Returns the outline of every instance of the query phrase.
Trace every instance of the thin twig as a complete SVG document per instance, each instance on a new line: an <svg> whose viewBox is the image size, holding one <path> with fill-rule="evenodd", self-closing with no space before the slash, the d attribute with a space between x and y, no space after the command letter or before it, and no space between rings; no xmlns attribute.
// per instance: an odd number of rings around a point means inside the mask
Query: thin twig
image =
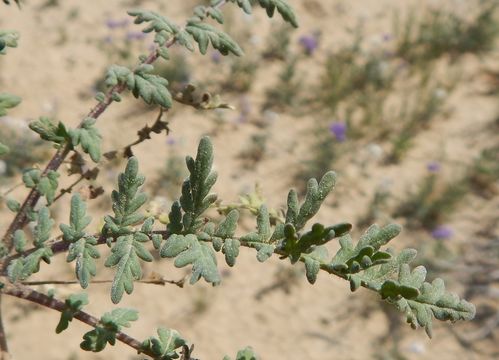
<svg viewBox="0 0 499 360"><path fill-rule="evenodd" d="M51 297L22 285L15 285L6 283L0 291L5 294L32 302L59 312L63 312L66 308L65 303L52 297ZM120 331L116 332L116 339L133 348L139 352L143 353L151 357L155 357L151 351L142 348L140 341ZM74 314L74 318L95 328L100 324L99 319L83 311L79 311Z"/></svg>
<svg viewBox="0 0 499 360"><path fill-rule="evenodd" d="M165 286L167 284L172 284L183 288L184 282L184 277L180 280L168 280L161 277L156 279L155 278L151 279L135 280L135 283L149 284ZM69 285L80 284L80 282L75 280L62 281L58 280L47 280L43 281L24 281L20 283L27 286L52 285ZM104 284L111 283L114 281L111 279L104 280L95 280L88 282L91 284Z"/></svg>
<svg viewBox="0 0 499 360"><path fill-rule="evenodd" d="M5 331L4 329L2 316L1 307L2 298L0 293L0 359L2 360L6 360L10 358L8 350L8 346Z"/></svg>

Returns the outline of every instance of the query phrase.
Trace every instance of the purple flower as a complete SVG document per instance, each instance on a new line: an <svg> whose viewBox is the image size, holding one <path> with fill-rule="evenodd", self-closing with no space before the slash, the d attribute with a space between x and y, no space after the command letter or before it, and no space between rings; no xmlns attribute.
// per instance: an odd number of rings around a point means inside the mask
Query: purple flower
<svg viewBox="0 0 499 360"><path fill-rule="evenodd" d="M454 231L449 227L445 226L439 226L432 230L431 234L434 239L439 240L445 240L450 238L454 235Z"/></svg>
<svg viewBox="0 0 499 360"><path fill-rule="evenodd" d="M434 174L439 172L441 168L441 164L435 161L430 161L432 162L427 163L427 168L428 172L432 173Z"/></svg>
<svg viewBox="0 0 499 360"><path fill-rule="evenodd" d="M176 140L173 137L169 136L166 141L167 144L171 146L172 146L176 144Z"/></svg>
<svg viewBox="0 0 499 360"><path fill-rule="evenodd" d="M393 39L393 35L389 33L385 33L382 35L382 39L384 42L388 42L392 40Z"/></svg>
<svg viewBox="0 0 499 360"><path fill-rule="evenodd" d="M110 29L114 29L122 27L127 27L129 24L129 19L125 19L127 18L121 20L107 19L106 22L106 26Z"/></svg>
<svg viewBox="0 0 499 360"><path fill-rule="evenodd" d="M130 41L135 40L141 40L145 38L146 36L146 34L142 32L136 31L128 31L126 35L126 39Z"/></svg>
<svg viewBox="0 0 499 360"><path fill-rule="evenodd" d="M211 60L214 62L212 63L219 64L222 60L222 54L218 51L213 51L211 54Z"/></svg>
<svg viewBox="0 0 499 360"><path fill-rule="evenodd" d="M304 35L299 38L299 43L302 47L307 55L312 55L318 47L318 37L315 35Z"/></svg>
<svg viewBox="0 0 499 360"><path fill-rule="evenodd" d="M347 126L345 122L333 122L329 127L330 132L333 134L338 142L342 142L346 140L346 136Z"/></svg>

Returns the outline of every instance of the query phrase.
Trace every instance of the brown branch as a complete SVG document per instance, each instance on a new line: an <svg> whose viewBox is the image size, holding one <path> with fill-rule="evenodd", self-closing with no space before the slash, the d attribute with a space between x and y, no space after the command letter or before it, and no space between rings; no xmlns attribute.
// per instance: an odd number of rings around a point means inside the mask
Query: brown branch
<svg viewBox="0 0 499 360"><path fill-rule="evenodd" d="M150 279L136 280L133 282L137 283L148 284L164 286L167 284L172 284L180 287L184 286L185 279L183 278L180 280L168 280L161 277L156 277L152 276L154 277ZM56 280L48 280L44 281L24 281L20 283L27 286L52 285L69 285L80 284L80 282L75 280L62 281ZM105 280L95 280L88 282L91 284L106 284L114 282L112 279L107 279Z"/></svg>
<svg viewBox="0 0 499 360"><path fill-rule="evenodd" d="M66 310L66 306L64 302L48 296L22 285L15 285L6 283L0 291L5 294L32 302L59 312ZM147 355L154 358L154 354L148 350L142 348L140 341L120 331L116 332L116 339L133 348L139 352ZM83 311L79 311L74 314L74 318L95 328L100 324L99 319Z"/></svg>
<svg viewBox="0 0 499 360"><path fill-rule="evenodd" d="M5 331L3 324L2 314L0 309L0 360L7 360L10 358L8 350L8 346ZM1 307L2 298L0 293L0 307Z"/></svg>

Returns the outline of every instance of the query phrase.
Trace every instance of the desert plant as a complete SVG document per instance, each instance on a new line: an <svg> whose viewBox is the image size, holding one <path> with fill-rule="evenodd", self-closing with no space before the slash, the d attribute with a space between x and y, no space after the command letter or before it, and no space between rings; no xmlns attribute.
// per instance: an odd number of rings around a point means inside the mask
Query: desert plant
<svg viewBox="0 0 499 360"><path fill-rule="evenodd" d="M419 20L412 10L402 25L399 17L395 18L394 32L397 37L396 53L409 62L423 64L446 55L456 59L466 53L473 53L479 55L492 50L496 38L499 33L496 17L497 1L483 1L475 7L476 12L471 20L467 19L462 15L457 15L446 10L442 9L433 10L426 13Z"/></svg>
<svg viewBox="0 0 499 360"><path fill-rule="evenodd" d="M185 160L189 175L182 184L180 197L172 203L166 227L145 216L142 209L148 196L140 190L146 179L139 171L139 163L131 150L132 146L146 140L154 129L147 126L139 132L139 139L127 147L123 153L128 157L126 167L118 177L117 186L111 195L112 213L104 216L101 230L93 234L88 228L92 220L87 211L87 201L78 193L71 197L68 223L57 224L58 231L54 234L55 222L51 215L51 206L58 200L60 168L69 155L78 154L96 163L103 161L101 146L102 138L94 123L111 104L123 100L120 94L128 90L136 97L165 111L171 108L175 100L198 109L223 108L226 104L212 103L205 99L200 104L188 96L192 88L179 96L171 96L166 78L153 74L153 64L160 58L169 59L169 48L176 43L194 52L196 42L201 53L205 54L210 44L222 54L240 56L243 52L239 45L228 35L207 22L207 17L223 24L222 4L235 4L248 13L252 10L250 0L213 0L210 6L198 6L184 27L178 26L162 15L146 10L129 11L135 23L145 25L144 33L153 33L156 45L149 55L141 55L139 65L133 69L116 65L109 67L106 77L107 92L96 94L97 104L75 129L43 117L30 123L30 128L57 150L43 170L35 168L25 171L22 180L29 193L22 203L11 202L9 207L17 213L2 238L0 294L26 300L60 312L60 321L56 328L57 333L63 332L75 318L93 328L84 335L80 347L86 351L99 352L118 341L153 359L191 359L192 347L175 329L159 328L156 335L139 342L122 331L138 318L138 311L127 308L115 308L98 318L85 311L89 296L84 293L75 293L62 300L34 289L32 285L44 281L28 282L30 276L39 272L41 263L50 263L53 256L65 253L67 262L75 262L75 278L84 290L94 282L101 253L100 248L107 244L112 250L103 265L116 270L110 289L111 303L118 304L125 294L131 294L137 281L142 278L142 263L154 261L154 257L174 259L174 265L180 268L191 266L190 284L194 284L202 279L215 286L221 282L216 253L222 252L228 265L234 266L242 247L255 250L258 261L263 262L275 255L291 264L304 263L307 280L313 284L321 271L348 281L353 292L361 287L371 290L404 313L408 323L414 328L423 327L431 338L433 318L444 321L468 320L474 317L475 309L473 305L446 290L442 279L425 282L426 272L424 266L411 269L410 264L416 256L416 250L406 248L398 253L385 249L385 245L399 234L401 228L394 224L383 227L371 225L355 244L349 233L352 226L348 223L307 225L336 185L336 174L331 171L325 173L320 180L309 179L304 198L301 203L295 190L289 191L285 216L272 218L266 205L261 203L256 212L256 230L236 236L239 211L232 208L222 219L210 216L207 210L217 204L217 195L210 192L218 177L213 169L214 151L209 137L201 138L195 157L187 156ZM270 17L277 11L285 21L296 27L297 19L291 7L283 0L257 0ZM257 359L255 353L248 347L237 353L236 359ZM12 33L0 33L0 45L13 47ZM5 334L0 322L0 348L4 356L8 351ZM334 239L339 239L340 249L331 255L325 245ZM164 130L160 116L157 121L159 133ZM34 225L29 234L27 224Z"/></svg>

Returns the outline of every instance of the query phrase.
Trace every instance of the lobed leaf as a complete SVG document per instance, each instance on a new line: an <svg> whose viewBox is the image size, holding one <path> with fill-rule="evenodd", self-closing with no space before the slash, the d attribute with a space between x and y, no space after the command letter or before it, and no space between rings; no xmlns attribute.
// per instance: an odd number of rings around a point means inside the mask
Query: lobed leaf
<svg viewBox="0 0 499 360"><path fill-rule="evenodd" d="M82 293L80 294L74 294L70 295L68 299L66 299L65 304L65 309L61 313L60 320L56 328L56 333L58 334L67 329L75 314L80 311L83 307L89 303L87 293Z"/></svg>
<svg viewBox="0 0 499 360"><path fill-rule="evenodd" d="M285 21L289 23L296 28L298 27L298 22L295 14L291 6L284 0L258 0L258 2L266 11L269 17L273 17L273 15L276 9Z"/></svg>
<svg viewBox="0 0 499 360"><path fill-rule="evenodd" d="M102 137L99 132L95 126L96 119L88 117L83 122L81 127L73 130L69 130L68 132L71 142L74 147L80 145L85 153L89 154L92 160L96 163L98 163L101 157L101 143Z"/></svg>
<svg viewBox="0 0 499 360"><path fill-rule="evenodd" d="M189 21L185 29L185 31L191 35L198 44L201 53L206 54L209 43L223 55L227 55L231 53L237 56L241 56L243 52L239 46L230 36L210 25L197 21Z"/></svg>
<svg viewBox="0 0 499 360"><path fill-rule="evenodd" d="M7 113L7 109L9 109L15 107L20 104L21 100L21 98L15 95L10 94L6 93L0 93L0 116L5 116ZM0 32L0 42L1 40L1 30ZM0 53L1 55L1 50Z"/></svg>
<svg viewBox="0 0 499 360"><path fill-rule="evenodd" d="M157 329L158 337L159 338L151 337L145 340L142 344L142 351L146 352L151 352L155 356L154 358L158 360L167 360L176 359L180 357L177 351L187 343L180 335L176 330L161 328Z"/></svg>

